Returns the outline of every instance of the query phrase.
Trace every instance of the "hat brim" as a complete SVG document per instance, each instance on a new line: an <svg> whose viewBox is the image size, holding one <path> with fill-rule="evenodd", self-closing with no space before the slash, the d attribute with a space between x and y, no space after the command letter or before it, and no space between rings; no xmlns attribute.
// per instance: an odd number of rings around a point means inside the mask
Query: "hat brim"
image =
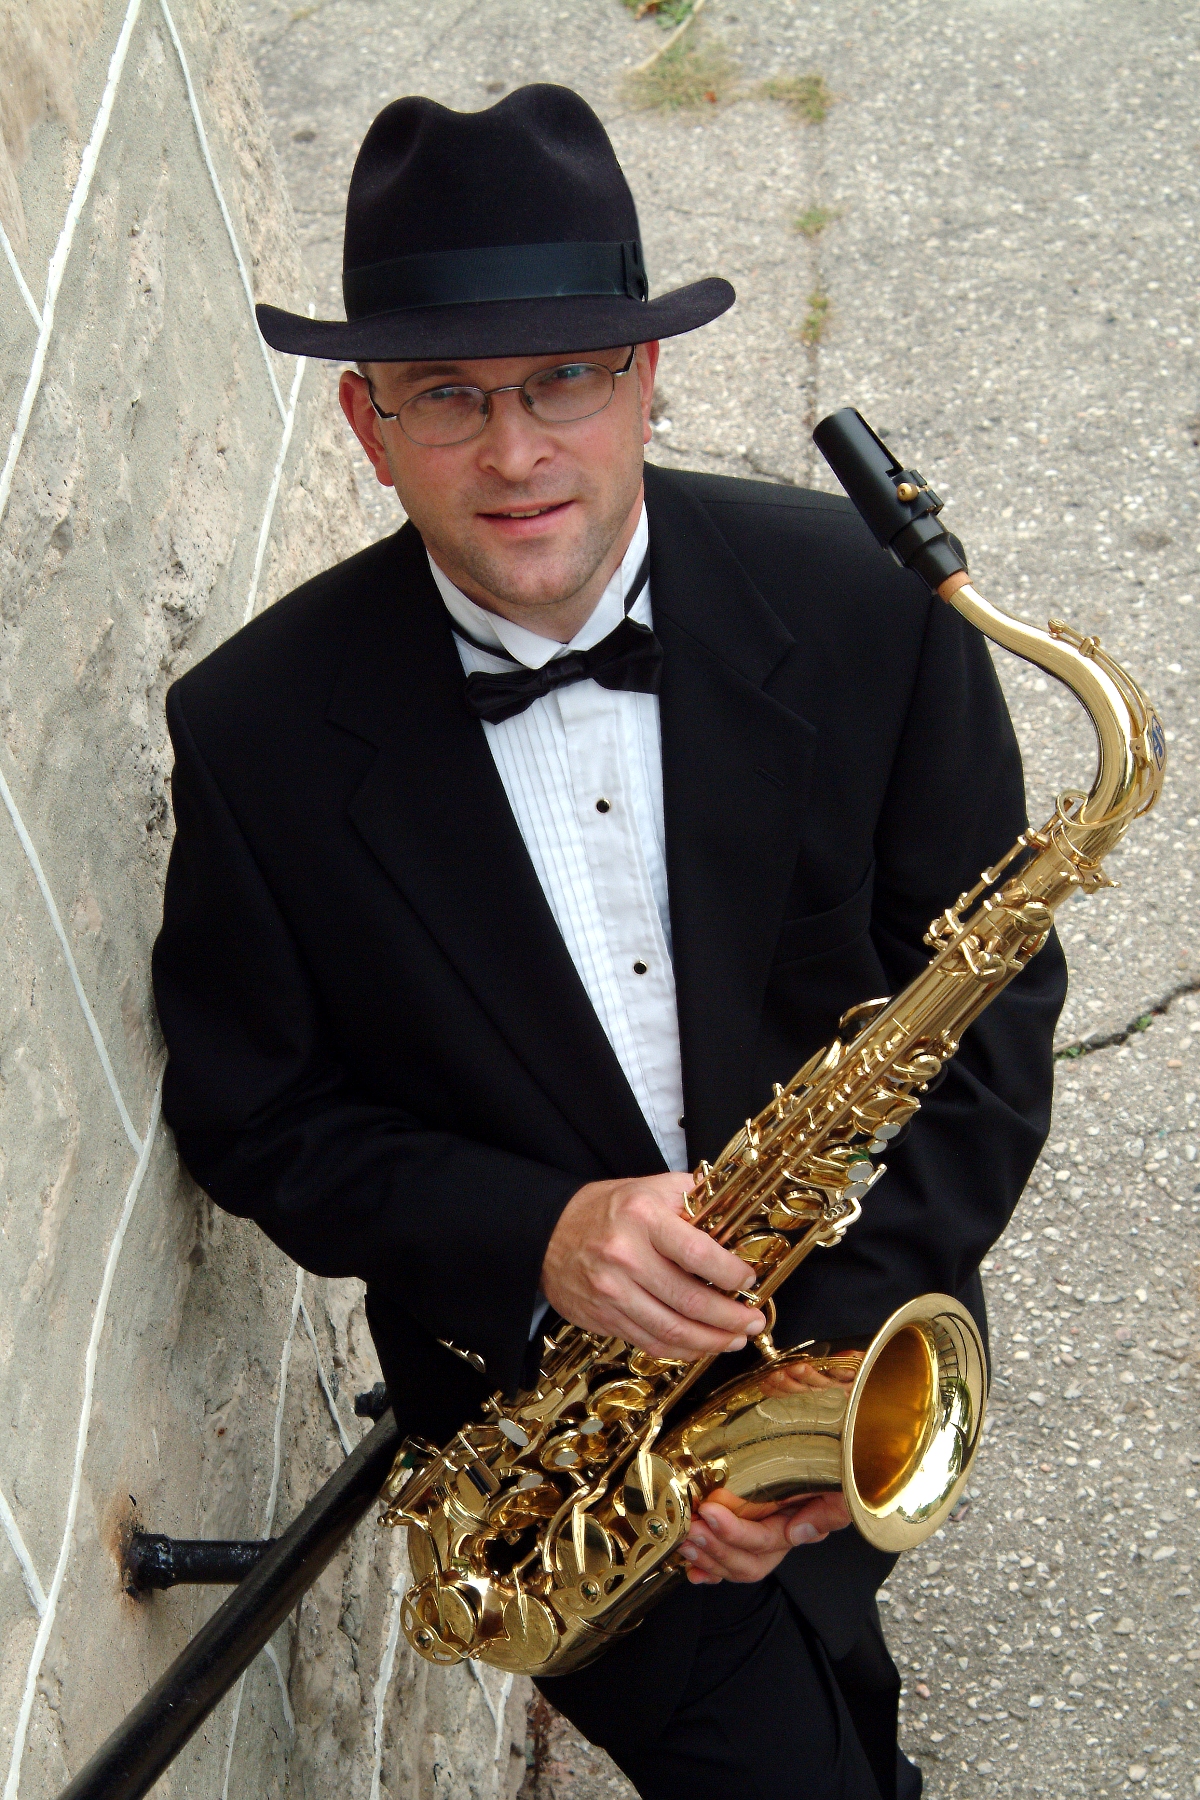
<svg viewBox="0 0 1200 1800"><path fill-rule="evenodd" d="M680 335L708 323L728 310L736 298L734 288L722 278L707 278L644 303L626 296L572 296L484 302L390 312L348 322L316 320L264 304L255 307L260 331L270 347L288 354L339 361L424 361L437 358L474 359L565 353L604 349Z"/></svg>

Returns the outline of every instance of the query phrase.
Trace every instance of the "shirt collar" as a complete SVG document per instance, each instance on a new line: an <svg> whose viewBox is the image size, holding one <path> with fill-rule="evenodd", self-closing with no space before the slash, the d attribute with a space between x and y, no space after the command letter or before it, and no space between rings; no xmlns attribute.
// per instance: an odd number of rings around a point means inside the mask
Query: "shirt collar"
<svg viewBox="0 0 1200 1800"><path fill-rule="evenodd" d="M453 584L427 552L431 573L448 612L457 624L480 645L494 645L525 666L537 670L556 656L592 647L608 635L624 618L624 598L639 572L648 548L648 521L644 504L635 532L620 565L603 592L590 617L570 641L564 644L538 635L477 605ZM630 614L641 623L650 623L648 590L644 587Z"/></svg>

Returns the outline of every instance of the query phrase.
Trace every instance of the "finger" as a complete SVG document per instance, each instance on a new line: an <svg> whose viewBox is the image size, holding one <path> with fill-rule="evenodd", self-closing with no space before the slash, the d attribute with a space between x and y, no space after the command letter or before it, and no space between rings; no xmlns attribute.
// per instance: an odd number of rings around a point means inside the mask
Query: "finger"
<svg viewBox="0 0 1200 1800"><path fill-rule="evenodd" d="M792 1517L811 1524L823 1535L845 1528L850 1522L849 1511L841 1492L815 1496L792 1509Z"/></svg>
<svg viewBox="0 0 1200 1800"><path fill-rule="evenodd" d="M619 1307L615 1307L625 1321L624 1327L613 1334L623 1336L651 1355L664 1359L680 1358L693 1359L706 1355L719 1355L731 1348L745 1348L746 1334L710 1327L677 1313L632 1282L622 1293Z"/></svg>
<svg viewBox="0 0 1200 1800"><path fill-rule="evenodd" d="M688 1567L687 1574L689 1583L695 1585L716 1585L724 1578L714 1571L704 1570L697 1566Z"/></svg>
<svg viewBox="0 0 1200 1800"><path fill-rule="evenodd" d="M779 1518L788 1526L794 1521L811 1524L821 1536L846 1527L851 1521L844 1494L840 1491L795 1496L788 1500L771 1504L757 1503L744 1500L727 1488L718 1488L707 1496L703 1505L717 1507L737 1517L754 1521Z"/></svg>
<svg viewBox="0 0 1200 1800"><path fill-rule="evenodd" d="M706 1503L699 1511L699 1535L707 1541L702 1547L711 1547L714 1554L721 1556L728 1550L760 1556L784 1553L793 1543L789 1533L792 1528L786 1514L777 1514L760 1521L741 1518L725 1508ZM805 1523L806 1529L815 1532L815 1528ZM694 1542L696 1528L692 1528Z"/></svg>
<svg viewBox="0 0 1200 1800"><path fill-rule="evenodd" d="M679 1552L690 1579L702 1582L718 1582L725 1578L722 1570L712 1556L690 1544L685 1544Z"/></svg>
<svg viewBox="0 0 1200 1800"><path fill-rule="evenodd" d="M694 1556L688 1559L695 1568L705 1575L740 1583L755 1582L764 1579L779 1565L786 1553L786 1548L763 1555L752 1554L714 1543L706 1550L689 1544L686 1548L693 1550Z"/></svg>
<svg viewBox="0 0 1200 1800"><path fill-rule="evenodd" d="M765 1327L765 1316L757 1309L748 1307L742 1302L685 1274L665 1258L648 1248L646 1256L639 1269L640 1284L673 1311L713 1327L742 1335L754 1335Z"/></svg>
<svg viewBox="0 0 1200 1800"><path fill-rule="evenodd" d="M733 1293L744 1291L753 1286L755 1279L754 1272L745 1261L715 1242L711 1236L677 1215L663 1212L654 1218L650 1226L650 1238L656 1249L675 1265L698 1279Z"/></svg>
<svg viewBox="0 0 1200 1800"><path fill-rule="evenodd" d="M588 1332L621 1338L659 1359L686 1358L720 1354L730 1348L744 1349L746 1340L742 1333L731 1347L731 1333L720 1329L710 1329L681 1317L649 1296L633 1277L610 1269L602 1281L594 1283L591 1290L574 1295L559 1294L554 1301L562 1315Z"/></svg>

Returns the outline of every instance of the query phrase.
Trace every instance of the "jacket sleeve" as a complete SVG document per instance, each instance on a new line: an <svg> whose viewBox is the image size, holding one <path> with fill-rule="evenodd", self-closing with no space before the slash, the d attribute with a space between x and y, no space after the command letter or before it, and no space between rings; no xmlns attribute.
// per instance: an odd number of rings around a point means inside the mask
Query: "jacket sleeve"
<svg viewBox="0 0 1200 1800"><path fill-rule="evenodd" d="M430 1131L398 1107L375 1103L332 1057L320 1007L292 934L189 730L178 688L168 694L167 715L175 752L173 795L176 830L165 887L163 925L153 953L154 993L169 1053L163 1108L189 1172L221 1207L255 1221L282 1250L314 1274L360 1277L404 1309L424 1331L482 1354L491 1383L515 1386L525 1357L544 1249L561 1209L579 1185L578 1177L443 1131Z"/></svg>
<svg viewBox="0 0 1200 1800"><path fill-rule="evenodd" d="M1053 1032L1066 992L1066 964L1055 936L964 1034L961 1049L922 1099L922 1110L886 1156L888 1171L841 1248L821 1261L821 1309L841 1329L872 1330L903 1300L929 1290L960 1296L983 1319L978 1264L1008 1223L1049 1130L1053 1084ZM1008 850L1027 823L1020 752L985 640L943 602L933 599L916 680L875 835L876 868L871 933L891 993L900 990L926 965L932 953L922 938L931 920Z"/></svg>

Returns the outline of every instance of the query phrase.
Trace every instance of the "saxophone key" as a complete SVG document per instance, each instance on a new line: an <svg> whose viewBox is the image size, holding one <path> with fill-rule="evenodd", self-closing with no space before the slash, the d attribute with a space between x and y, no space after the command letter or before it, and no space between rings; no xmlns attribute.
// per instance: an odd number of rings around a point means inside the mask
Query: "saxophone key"
<svg viewBox="0 0 1200 1800"><path fill-rule="evenodd" d="M562 1505L562 1496L555 1485L538 1472L530 1471L523 1475L516 1488L505 1491L488 1507L486 1523L506 1537L512 1533L518 1533L552 1518Z"/></svg>
<svg viewBox="0 0 1200 1800"><path fill-rule="evenodd" d="M768 1273L791 1252L791 1242L776 1231L766 1232L755 1229L727 1246L737 1256L753 1267L761 1276ZM749 1293L743 1296L751 1304L757 1304Z"/></svg>
<svg viewBox="0 0 1200 1800"><path fill-rule="evenodd" d="M519 1588L516 1593L504 1602L502 1612L503 1634L488 1638L476 1652L478 1660L513 1673L537 1673L550 1659L558 1648L562 1634L553 1612L545 1602Z"/></svg>
<svg viewBox="0 0 1200 1800"><path fill-rule="evenodd" d="M554 1472L575 1470L602 1464L609 1459L609 1446L602 1430L585 1432L578 1427L557 1434L546 1443L539 1458L544 1469Z"/></svg>
<svg viewBox="0 0 1200 1800"><path fill-rule="evenodd" d="M625 1378L611 1380L601 1386L591 1395L591 1413L605 1425L619 1422L644 1413L653 1403L653 1390L646 1379Z"/></svg>
<svg viewBox="0 0 1200 1800"><path fill-rule="evenodd" d="M469 1588L459 1583L448 1583L435 1576L408 1592L402 1607L401 1624L409 1643L427 1660L446 1665L461 1661L470 1653L476 1634L476 1615L474 1597Z"/></svg>
<svg viewBox="0 0 1200 1800"><path fill-rule="evenodd" d="M686 1535L690 1520L690 1511L672 1463L644 1449L632 1461L614 1507L636 1534L636 1541L628 1557L630 1567L637 1569L649 1562L659 1560L674 1550Z"/></svg>
<svg viewBox="0 0 1200 1800"><path fill-rule="evenodd" d="M556 1585L553 1598L563 1610L586 1615L601 1606L625 1579L624 1558L614 1539L593 1515L577 1509L558 1535L554 1548L554 1565L560 1586Z"/></svg>
<svg viewBox="0 0 1200 1800"><path fill-rule="evenodd" d="M770 1197L766 1217L768 1224L777 1229L794 1229L798 1226L811 1223L820 1216L824 1195L815 1189L795 1187L785 1189L777 1195Z"/></svg>

